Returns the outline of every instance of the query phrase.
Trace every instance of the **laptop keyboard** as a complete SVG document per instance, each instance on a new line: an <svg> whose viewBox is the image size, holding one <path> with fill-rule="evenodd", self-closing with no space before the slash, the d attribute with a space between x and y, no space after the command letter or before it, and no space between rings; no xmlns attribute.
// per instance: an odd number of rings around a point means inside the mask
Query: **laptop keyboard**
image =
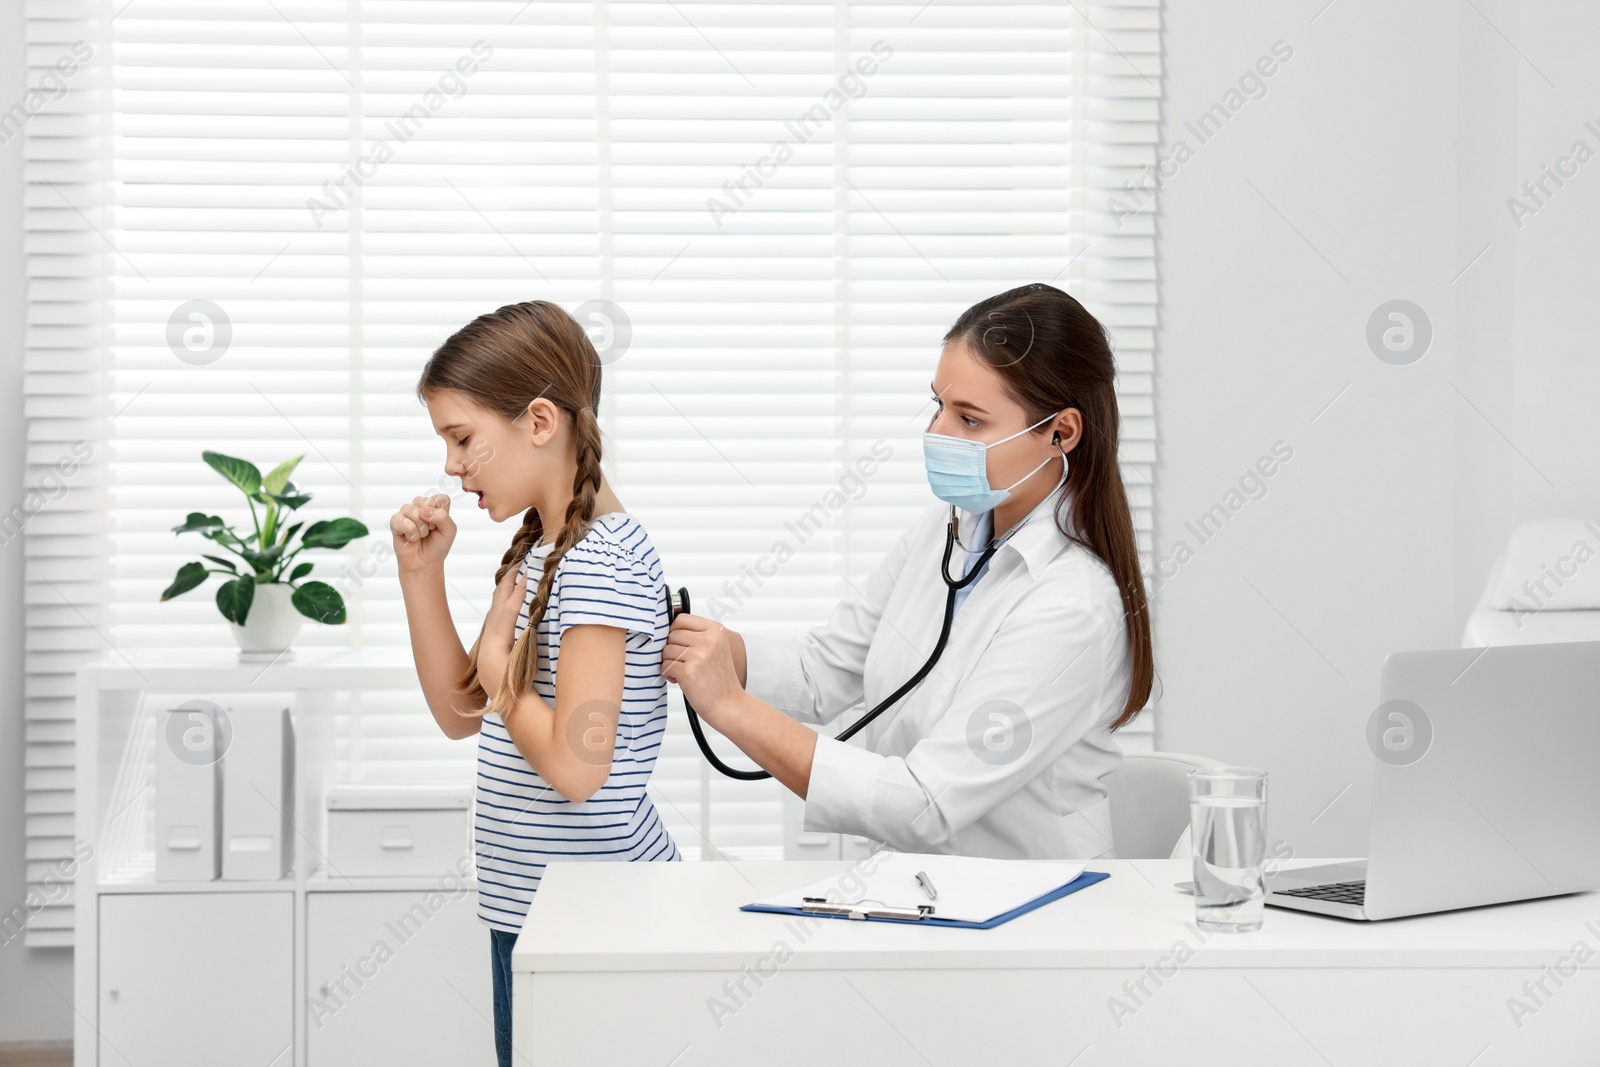
<svg viewBox="0 0 1600 1067"><path fill-rule="evenodd" d="M1330 883L1279 891L1284 895L1320 900L1329 902L1362 906L1364 901L1365 879L1352 881Z"/></svg>

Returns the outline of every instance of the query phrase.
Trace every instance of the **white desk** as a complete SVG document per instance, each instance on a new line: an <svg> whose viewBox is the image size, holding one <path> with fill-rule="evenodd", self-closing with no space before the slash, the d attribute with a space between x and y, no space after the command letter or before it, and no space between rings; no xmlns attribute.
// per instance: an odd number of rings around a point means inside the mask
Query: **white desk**
<svg viewBox="0 0 1600 1067"><path fill-rule="evenodd" d="M1172 887L1189 876L1185 860L1092 862L1112 877L988 931L739 912L737 905L848 869L849 861L551 864L513 954L515 1031L522 1064L819 1065L1136 1064L1411 1065L1600 1064L1600 956L1590 960L1536 1003L1522 991L1582 944L1600 953L1600 892L1375 923L1358 923L1268 907L1263 929L1252 933L1203 935L1192 926L1193 898ZM1507 1003L1512 996L1537 1009L1516 1024Z"/></svg>

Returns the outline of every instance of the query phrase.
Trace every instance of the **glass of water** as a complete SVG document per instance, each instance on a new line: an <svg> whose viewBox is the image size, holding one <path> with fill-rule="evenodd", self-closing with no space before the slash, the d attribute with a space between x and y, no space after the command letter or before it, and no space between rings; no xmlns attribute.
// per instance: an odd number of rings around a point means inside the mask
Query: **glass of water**
<svg viewBox="0 0 1600 1067"><path fill-rule="evenodd" d="M1242 766L1197 769L1188 773L1197 926L1205 930L1240 932L1259 929L1263 920L1265 889L1266 771Z"/></svg>

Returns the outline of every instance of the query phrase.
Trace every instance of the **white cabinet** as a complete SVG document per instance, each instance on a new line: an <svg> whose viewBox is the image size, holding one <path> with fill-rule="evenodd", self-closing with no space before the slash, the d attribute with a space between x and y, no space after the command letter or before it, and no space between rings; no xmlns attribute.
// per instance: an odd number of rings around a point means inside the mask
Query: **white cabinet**
<svg viewBox="0 0 1600 1067"><path fill-rule="evenodd" d="M293 1061L293 894L285 892L147 893L112 894L100 896L99 985L99 1064L103 1067L215 1067L218 1063L280 1067Z"/></svg>
<svg viewBox="0 0 1600 1067"><path fill-rule="evenodd" d="M359 781L363 703L369 696L417 691L410 654L305 650L270 664L240 663L230 649L121 652L79 669L75 771L80 833L88 854L76 871L75 1067L331 1067L493 1064L489 929L478 922L466 809L451 811L448 832L428 839L418 827L396 843L444 850L418 867L386 869L384 877L358 875L329 862L328 794L339 777ZM217 881L208 867L193 882L155 880L157 751L166 751L163 710L195 693L274 711L292 706L294 796L273 801L293 825L291 872L254 881ZM382 850L393 820L383 819L373 848ZM325 982L344 1002L318 1005Z"/></svg>
<svg viewBox="0 0 1600 1067"><path fill-rule="evenodd" d="M488 928L476 919L476 891L343 891L307 893L306 1049L308 1067L346 1067L364 1062L392 1067L434 1067L439 1064L493 1064L495 1057L492 1026L492 990Z"/></svg>

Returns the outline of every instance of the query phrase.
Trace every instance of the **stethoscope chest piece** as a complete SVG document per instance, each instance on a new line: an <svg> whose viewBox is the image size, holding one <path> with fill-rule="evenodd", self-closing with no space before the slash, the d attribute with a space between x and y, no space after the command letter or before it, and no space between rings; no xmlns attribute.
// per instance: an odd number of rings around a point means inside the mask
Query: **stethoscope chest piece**
<svg viewBox="0 0 1600 1067"><path fill-rule="evenodd" d="M683 703L697 745L710 764L724 775L733 779L750 781L763 780L772 777L768 772L760 770L747 771L734 768L728 765L717 756L706 737L699 716L685 696ZM674 590L669 586L664 586L664 595L667 607L669 628L678 615L691 612L691 598L685 586Z"/></svg>

